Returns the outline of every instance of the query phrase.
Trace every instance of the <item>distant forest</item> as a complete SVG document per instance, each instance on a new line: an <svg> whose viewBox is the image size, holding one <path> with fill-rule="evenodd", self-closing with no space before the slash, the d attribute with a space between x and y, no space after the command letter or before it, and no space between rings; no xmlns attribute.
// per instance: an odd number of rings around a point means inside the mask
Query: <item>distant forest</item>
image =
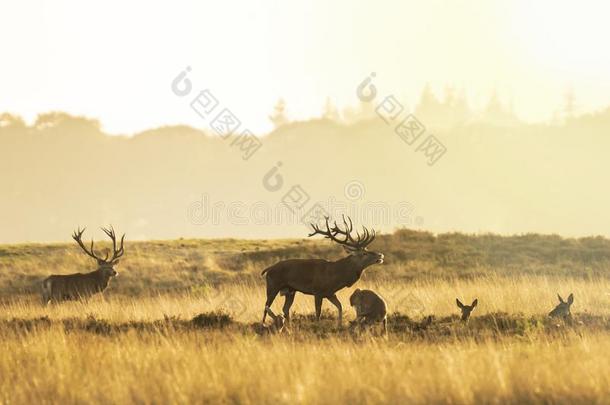
<svg viewBox="0 0 610 405"><path fill-rule="evenodd" d="M224 139L210 131L183 126L160 127L129 136L108 136L97 120L56 112L40 114L31 126L18 116L0 113L0 178L3 182L0 203L0 243L68 240L73 229L80 225L96 228L110 223L133 239L193 237L303 237L307 231L301 217L289 219L275 212L295 185L308 195L304 211L318 202L334 202L348 209L355 209L357 222L388 232L400 228L414 228L436 232L449 231L515 233L556 233L568 236L608 235L610 194L603 190L610 167L607 155L610 145L610 110L575 116L566 108L554 122L531 124L519 121L511 111L492 97L487 110L474 114L458 94L440 100L425 92L413 113L425 127L425 136L433 135L447 150L433 166L415 143L408 144L368 106L339 114L329 102L321 118L303 122L289 122L280 103L270 117L278 126L272 133L259 137L260 148L246 160L235 137ZM279 190L270 190L263 180L275 167L283 182ZM349 195L348 186L356 184L359 195Z"/></svg>

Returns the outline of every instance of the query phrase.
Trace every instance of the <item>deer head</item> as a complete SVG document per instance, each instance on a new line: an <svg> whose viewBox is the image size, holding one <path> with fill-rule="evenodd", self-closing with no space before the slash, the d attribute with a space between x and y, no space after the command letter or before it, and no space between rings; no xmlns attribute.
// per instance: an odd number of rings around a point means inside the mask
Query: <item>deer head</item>
<svg viewBox="0 0 610 405"><path fill-rule="evenodd" d="M353 226L351 218L343 216L344 229L340 228L336 221L332 227L329 224L329 217L325 217L326 230L323 230L315 224L311 224L313 231L309 237L319 234L342 246L349 255L350 260L354 262L354 265L365 268L373 264L382 264L385 256L381 253L370 251L366 248L374 241L376 234L374 230L370 231L364 226L362 234L356 232L355 238L353 234Z"/></svg>
<svg viewBox="0 0 610 405"><path fill-rule="evenodd" d="M93 238L91 241L90 248L86 248L82 241L82 236L86 228L81 231L79 227L74 233L72 237L86 254L96 260L98 267L97 271L99 271L106 276L110 277L114 277L118 275L118 272L113 267L119 263L120 256L121 258L124 253L124 246L123 246L125 234L121 237L120 246L117 250L116 234L112 226L109 229L105 228L101 228L105 234L109 236L113 244L113 254L110 259L108 250L104 258L95 254Z"/></svg>
<svg viewBox="0 0 610 405"><path fill-rule="evenodd" d="M557 295L560 302L549 314L550 317L558 317L567 318L571 316L570 308L574 300L573 294L571 292L568 298L566 303L563 299L558 293Z"/></svg>
<svg viewBox="0 0 610 405"><path fill-rule="evenodd" d="M475 298L471 305L464 305L457 297L456 299L456 303L462 314L461 316L461 320L464 321L468 321L469 317L470 317L471 313L477 305L479 300Z"/></svg>

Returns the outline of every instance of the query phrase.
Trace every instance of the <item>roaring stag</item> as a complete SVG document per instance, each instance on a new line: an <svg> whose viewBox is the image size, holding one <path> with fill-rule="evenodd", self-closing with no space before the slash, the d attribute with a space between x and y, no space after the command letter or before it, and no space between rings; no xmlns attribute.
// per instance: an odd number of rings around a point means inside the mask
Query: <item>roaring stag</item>
<svg viewBox="0 0 610 405"><path fill-rule="evenodd" d="M50 300L57 301L85 298L97 293L102 293L107 287L111 278L118 275L114 268L119 262L119 258L123 256L124 252L123 246L125 235L121 236L120 246L117 250L117 244L115 232L111 225L110 229L102 228L103 231L111 238L113 246L113 255L109 260L109 252L106 252L106 256L103 258L95 254L93 238L89 250L88 250L81 239L85 229L75 231L72 237L85 253L97 261L98 269L92 272L84 274L80 273L65 275L52 275L43 281L42 292L42 299L43 305L47 305Z"/></svg>
<svg viewBox="0 0 610 405"><path fill-rule="evenodd" d="M363 234L357 232L354 239L352 221L343 217L344 229L340 228L335 221L333 228L329 224L329 218L326 216L326 229L322 230L316 224L311 224L313 232L308 236L321 235L342 246L350 255L333 262L321 259L294 259L282 261L266 269L261 273L266 277L267 295L265 308L270 307L278 293L285 296L285 302L283 308L284 317L289 321L289 312L297 292L315 296L316 320L320 318L323 298L327 299L338 308L339 322L342 323L342 306L335 293L343 288L352 286L361 276L364 270L370 265L383 263L384 254L366 250L367 246L372 243L376 235L374 230L371 232L363 226ZM265 310L263 317L263 324L267 313Z"/></svg>

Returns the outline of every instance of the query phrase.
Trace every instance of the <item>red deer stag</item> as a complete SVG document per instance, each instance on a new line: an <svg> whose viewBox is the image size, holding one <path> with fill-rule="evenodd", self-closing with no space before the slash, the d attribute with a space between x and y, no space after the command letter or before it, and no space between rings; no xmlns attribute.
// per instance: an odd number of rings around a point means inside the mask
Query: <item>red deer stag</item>
<svg viewBox="0 0 610 405"><path fill-rule="evenodd" d="M43 281L42 296L43 305L47 305L50 300L57 301L87 298L94 294L103 292L107 287L111 278L119 275L113 268L119 263L119 259L124 253L124 248L123 246L125 235L123 235L120 241L120 246L117 250L117 243L114 229L111 226L110 229L101 228L111 239L113 244L113 256L109 259L109 251L103 259L96 255L94 249L94 243L92 239L89 251L85 246L80 238L86 229L75 231L72 237L85 253L97 261L98 269L92 272L84 274L80 273L65 275L52 275Z"/></svg>
<svg viewBox="0 0 610 405"><path fill-rule="evenodd" d="M297 291L315 297L316 319L320 318L323 298L327 299L338 308L339 322L342 323L342 306L335 293L343 288L352 286L361 276L364 270L370 265L383 263L384 254L366 250L367 246L371 244L375 238L376 234L363 227L363 235L357 232L354 240L352 220L343 218L345 229L341 229L336 222L331 229L328 216L326 222L326 230L320 229L317 225L311 224L313 232L308 236L321 235L342 246L350 255L333 262L321 259L294 259L282 261L266 269L261 273L266 277L267 297L265 308L270 307L278 293L285 296L285 302L283 308L284 317L289 321L289 311ZM264 323L267 311L262 318Z"/></svg>

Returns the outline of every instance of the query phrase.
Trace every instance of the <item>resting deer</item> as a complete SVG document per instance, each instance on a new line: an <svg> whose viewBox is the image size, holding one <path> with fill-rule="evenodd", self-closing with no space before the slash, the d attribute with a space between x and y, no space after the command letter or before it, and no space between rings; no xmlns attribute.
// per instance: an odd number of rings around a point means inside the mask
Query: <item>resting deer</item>
<svg viewBox="0 0 610 405"><path fill-rule="evenodd" d="M85 229L75 231L72 237L85 253L97 261L98 269L92 272L84 274L80 273L65 275L52 275L44 280L42 284L42 302L44 306L51 300L55 301L70 300L85 298L97 293L102 293L107 287L111 278L118 275L117 271L113 267L119 263L119 258L123 256L124 252L123 246L125 235L123 235L120 241L120 246L117 250L117 244L116 237L113 227L109 229L101 228L111 239L113 244L113 256L109 259L109 251L104 258L96 255L94 249L94 243L92 239L89 251L85 246L81 239Z"/></svg>
<svg viewBox="0 0 610 405"><path fill-rule="evenodd" d="M571 292L568 298L566 303L563 299L558 293L557 295L560 302L549 314L550 317L554 317L567 318L571 317L571 313L570 308L573 303L574 299L573 295Z"/></svg>
<svg viewBox="0 0 610 405"><path fill-rule="evenodd" d="M471 305L464 305L457 297L456 299L456 303L457 305L460 309L462 314L461 315L461 320L465 322L467 322L469 319L472 312L477 305L478 303L478 299L474 299L474 300Z"/></svg>
<svg viewBox="0 0 610 405"><path fill-rule="evenodd" d="M278 293L282 293L285 297L283 311L285 318L289 322L289 312L297 292L315 296L316 320L320 319L322 303L324 297L338 308L339 322L342 323L342 306L335 293L343 288L352 286L361 276L364 270L371 265L383 263L384 254L366 250L367 246L372 243L376 235L374 229L371 233L363 226L363 235L357 232L354 238L352 221L342 218L346 229L342 229L335 223L331 229L328 216L326 222L326 230L322 230L312 223L313 232L309 236L319 234L342 246L350 255L333 262L322 259L294 259L282 261L264 270L262 274L266 279L266 291L267 297L265 307L270 307ZM267 314L266 309L263 316L263 324Z"/></svg>
<svg viewBox="0 0 610 405"><path fill-rule="evenodd" d="M350 297L350 305L356 309L356 319L354 325L367 328L377 323L381 323L383 328L383 333L387 335L387 307L383 298L373 291L367 290L356 289Z"/></svg>

